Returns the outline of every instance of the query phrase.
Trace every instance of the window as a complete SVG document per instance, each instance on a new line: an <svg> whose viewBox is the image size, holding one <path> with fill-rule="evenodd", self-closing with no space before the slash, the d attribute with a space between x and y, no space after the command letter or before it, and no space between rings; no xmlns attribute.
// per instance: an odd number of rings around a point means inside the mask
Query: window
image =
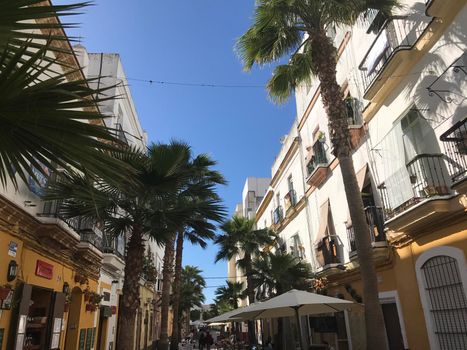
<svg viewBox="0 0 467 350"><path fill-rule="evenodd" d="M296 257L301 259L304 258L304 248L301 242L300 238L298 234L295 234L291 239L289 245L289 253Z"/></svg>
<svg viewBox="0 0 467 350"><path fill-rule="evenodd" d="M467 349L467 300L465 292L467 277L467 270L463 251L457 248L446 246L440 246L423 253L417 261L416 266L417 276L427 327L431 348L444 350Z"/></svg>
<svg viewBox="0 0 467 350"><path fill-rule="evenodd" d="M293 190L294 188L293 184L293 180L292 175L289 175L288 179L287 177L288 188L289 192Z"/></svg>
<svg viewBox="0 0 467 350"><path fill-rule="evenodd" d="M457 260L451 257L441 255L432 258L425 262L421 269L422 269L425 285L424 284L425 292L428 296L430 313L434 326L434 331L436 335L441 349L467 349L467 301L460 275Z"/></svg>

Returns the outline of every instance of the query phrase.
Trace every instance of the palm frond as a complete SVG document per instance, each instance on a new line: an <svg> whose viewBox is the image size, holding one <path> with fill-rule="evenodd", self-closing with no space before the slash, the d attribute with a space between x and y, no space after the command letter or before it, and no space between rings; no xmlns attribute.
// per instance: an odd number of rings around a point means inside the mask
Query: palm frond
<svg viewBox="0 0 467 350"><path fill-rule="evenodd" d="M303 29L294 20L293 8L290 1L259 1L255 9L254 23L252 27L239 38L236 45L236 50L244 65L244 70L250 70L255 63L261 65L278 59L285 55L292 53L300 46L303 36Z"/></svg>
<svg viewBox="0 0 467 350"><path fill-rule="evenodd" d="M5 66L0 71L0 117L3 127L0 131L0 180L5 187L9 178L17 187L17 176L27 183L27 176L35 177L30 165L41 171L40 163L53 171L63 168L73 167L89 174L112 177L117 177L124 164L107 155L107 151L115 149L114 145L119 143L118 139L106 128L94 122L104 117L93 108L94 104L107 100L109 97L100 97L102 91L89 88L86 81L68 81L65 73L40 81L39 76L43 75L50 64L41 64L41 60L47 49L47 45L21 64L24 50L28 47L26 43L23 48L12 55Z"/></svg>
<svg viewBox="0 0 467 350"><path fill-rule="evenodd" d="M267 89L272 100L279 104L286 102L290 96L294 93L296 87L301 84L311 84L311 78L315 72L313 65L311 56L309 52L303 53L296 53L287 64L277 66L274 70L272 78L267 82Z"/></svg>

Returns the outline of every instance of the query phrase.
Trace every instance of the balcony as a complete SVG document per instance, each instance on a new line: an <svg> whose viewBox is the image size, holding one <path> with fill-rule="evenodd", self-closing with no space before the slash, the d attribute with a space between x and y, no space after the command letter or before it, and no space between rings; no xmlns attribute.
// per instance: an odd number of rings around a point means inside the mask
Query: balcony
<svg viewBox="0 0 467 350"><path fill-rule="evenodd" d="M82 270L98 279L100 266L102 255L100 250L94 246L98 244L96 240L92 242L92 235L97 233L96 228L88 224L79 217L71 219L65 218L62 214L61 209L62 201L45 201L42 212L38 215L43 227L39 228L37 232L40 237L41 241L48 243L49 247L71 252L70 258L76 263L80 265Z"/></svg>
<svg viewBox="0 0 467 350"><path fill-rule="evenodd" d="M361 140L364 135L363 120L361 112L360 100L356 99L349 96L345 100L349 133L350 140L352 149L356 149L360 144Z"/></svg>
<svg viewBox="0 0 467 350"><path fill-rule="evenodd" d="M42 212L37 215L42 218L47 218L54 219L58 223L62 223L66 225L70 229L77 233L78 233L79 229L79 219L73 219L65 218L60 211L62 201L56 200L44 202L43 208Z"/></svg>
<svg viewBox="0 0 467 350"><path fill-rule="evenodd" d="M451 183L445 155L440 154L419 154L406 164L406 172L398 172L386 183L379 185L384 205L384 211L387 227L394 232L417 233L436 224L440 225L451 217L463 213L464 207L456 198L455 194L451 189ZM403 196L404 201L395 206L392 197Z"/></svg>
<svg viewBox="0 0 467 350"><path fill-rule="evenodd" d="M42 243L46 243L49 247L65 251L72 251L80 241L80 237L78 233L78 222L74 219L67 219L62 216L59 209L60 209L61 201L49 201L43 203L42 212L37 214L39 220L42 224L37 230L37 234Z"/></svg>
<svg viewBox="0 0 467 350"><path fill-rule="evenodd" d="M407 68L404 62L409 62L410 51L418 41L431 21L426 17L412 19L407 16L394 16L387 20L380 30L359 66L364 88L364 98L371 101L377 93L385 84L389 77L404 73L403 69Z"/></svg>
<svg viewBox="0 0 467 350"><path fill-rule="evenodd" d="M282 206L278 205L280 206L276 207L272 213L272 220L274 225L279 225L283 218L283 211Z"/></svg>
<svg viewBox="0 0 467 350"><path fill-rule="evenodd" d="M122 236L116 237L106 232L103 237L102 249L103 255L103 264L109 269L115 272L123 270L125 265L125 238Z"/></svg>
<svg viewBox="0 0 467 350"><path fill-rule="evenodd" d="M311 158L307 165L307 172L308 174L306 182L311 186L315 187L319 187L323 183L327 176L329 171L329 164L324 146L324 144L321 140L317 140L312 147Z"/></svg>
<svg viewBox="0 0 467 350"><path fill-rule="evenodd" d="M386 236L384 230L384 220L383 211L382 207L373 206L369 206L365 208L365 212L366 220L368 225L369 233L371 241L373 247L386 247L387 243ZM356 257L356 253L357 249L354 230L352 226L347 226L347 233L349 241L350 250L349 255L351 258Z"/></svg>
<svg viewBox="0 0 467 350"><path fill-rule="evenodd" d="M339 268L343 264L342 251L342 245L338 236L336 235L329 235L324 237L317 246L315 251L317 260L319 265L322 266L322 271L332 268Z"/></svg>
<svg viewBox="0 0 467 350"><path fill-rule="evenodd" d="M101 230L100 230L95 223L89 220L79 219L79 233L82 241L90 244L96 248L102 251L103 241L103 234Z"/></svg>
<svg viewBox="0 0 467 350"><path fill-rule="evenodd" d="M292 209L296 206L297 202L296 194L295 190L291 189L284 197L284 202L286 214L288 213L290 209Z"/></svg>
<svg viewBox="0 0 467 350"><path fill-rule="evenodd" d="M451 180L453 184L453 188L458 189L467 177L467 117L463 120L458 122L441 135L440 139L443 143L447 160L448 171L451 177ZM458 192L466 193L466 187Z"/></svg>

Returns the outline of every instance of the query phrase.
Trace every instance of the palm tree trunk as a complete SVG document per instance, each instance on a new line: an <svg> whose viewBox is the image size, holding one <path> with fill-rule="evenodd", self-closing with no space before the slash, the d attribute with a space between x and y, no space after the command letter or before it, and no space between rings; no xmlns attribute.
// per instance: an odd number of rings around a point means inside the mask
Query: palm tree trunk
<svg viewBox="0 0 467 350"><path fill-rule="evenodd" d="M173 268L174 248L175 234L167 242L165 247L163 267L163 282L161 300L161 332L158 347L158 349L163 350L168 350L169 346L168 329L169 308L170 302L170 298L171 288L173 273Z"/></svg>
<svg viewBox="0 0 467 350"><path fill-rule="evenodd" d="M342 91L336 79L336 51L330 40L324 31L310 33L312 39L312 59L316 67L321 85L321 94L324 107L329 119L330 136L334 155L338 158L341 169L346 195L355 236L363 286L363 293L365 316L367 349L378 349L383 350L387 348L384 320L381 307L379 303L376 270L374 265L372 248L364 211L363 203L352 159L345 105Z"/></svg>
<svg viewBox="0 0 467 350"><path fill-rule="evenodd" d="M252 261L250 254L245 253L244 259L245 263L245 269L247 281L247 290L248 300L250 305L255 302L255 293L253 280L252 275ZM250 345L256 344L255 325L255 321L249 320L248 323L248 333L249 341Z"/></svg>
<svg viewBox="0 0 467 350"><path fill-rule="evenodd" d="M176 245L175 267L175 271L173 284L172 297L173 322L171 342L170 350L178 350L178 345L180 333L179 330L180 329L179 324L180 314L179 316L180 296L181 275L182 271L182 260L184 237L184 232L180 231L177 236Z"/></svg>
<svg viewBox="0 0 467 350"><path fill-rule="evenodd" d="M144 251L144 242L141 230L137 228L134 228L129 241L127 249L124 280L122 291L122 301L118 319L118 337L116 350L125 350L133 348L135 323L137 312L139 305L139 281L142 271Z"/></svg>

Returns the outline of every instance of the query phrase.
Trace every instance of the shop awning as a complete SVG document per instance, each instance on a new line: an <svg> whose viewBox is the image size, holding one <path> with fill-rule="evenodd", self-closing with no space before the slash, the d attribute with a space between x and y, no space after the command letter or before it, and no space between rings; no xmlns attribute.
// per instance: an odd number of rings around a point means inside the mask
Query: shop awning
<svg viewBox="0 0 467 350"><path fill-rule="evenodd" d="M328 199L320 206L319 217L319 230L314 242L315 246L317 246L323 239L326 235L326 232L328 227L329 203L329 199Z"/></svg>

